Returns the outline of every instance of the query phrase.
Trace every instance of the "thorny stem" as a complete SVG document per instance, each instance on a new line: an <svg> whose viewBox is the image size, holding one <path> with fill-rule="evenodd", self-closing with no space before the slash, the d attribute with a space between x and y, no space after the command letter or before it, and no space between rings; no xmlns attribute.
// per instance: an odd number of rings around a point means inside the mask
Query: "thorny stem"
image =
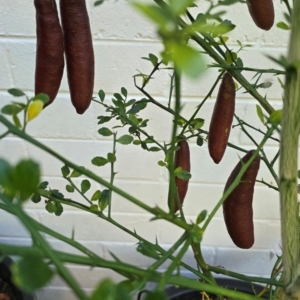
<svg viewBox="0 0 300 300"><path fill-rule="evenodd" d="M114 178L116 173L115 174L114 167L115 161L113 161L110 163L111 167L111 171L110 184L113 185ZM109 193L109 197L108 212L108 216L110 219L111 215L111 208L112 196L112 192L110 189ZM113 155L117 154L116 153L116 140L117 134L115 131L113 134Z"/></svg>
<svg viewBox="0 0 300 300"><path fill-rule="evenodd" d="M298 144L300 128L300 120L299 116L300 108L300 73L299 66L295 63L300 61L300 29L299 25L300 9L300 2L297 0L293 0L292 27L287 61L290 64L287 70L285 85L284 104L283 108L281 126L282 126L280 152L280 168L279 172L280 182L281 226L283 271L283 280L286 286L284 300L300 299L300 263L299 228L298 182L297 174L298 160Z"/></svg>

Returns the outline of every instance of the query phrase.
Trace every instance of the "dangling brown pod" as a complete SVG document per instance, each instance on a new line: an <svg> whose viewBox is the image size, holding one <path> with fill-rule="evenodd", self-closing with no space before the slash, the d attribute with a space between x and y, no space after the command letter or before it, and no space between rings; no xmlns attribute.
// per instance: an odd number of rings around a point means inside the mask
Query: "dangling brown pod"
<svg viewBox="0 0 300 300"><path fill-rule="evenodd" d="M235 86L231 74L225 73L222 80L218 93L212 116L209 129L208 140L208 147L210 155L216 164L220 162L225 152L227 146L235 109Z"/></svg>
<svg viewBox="0 0 300 300"><path fill-rule="evenodd" d="M177 146L180 147L176 152L175 154L174 165L174 169L178 168L176 167L180 167L185 171L190 172L190 152L188 142L185 140L178 142ZM182 205L188 189L189 180L184 180L177 177L175 179L175 184L177 188L180 201ZM169 208L170 206L170 201L174 201L174 213L178 211L179 207L176 198L171 200L169 196Z"/></svg>
<svg viewBox="0 0 300 300"><path fill-rule="evenodd" d="M62 29L60 25L55 0L34 0L34 4L36 9L36 22L37 44L36 58L35 81L35 94L44 93L49 96L50 100L45 106L46 106L53 102L58 92L63 74L64 64L64 50Z"/></svg>
<svg viewBox="0 0 300 300"><path fill-rule="evenodd" d="M260 159L258 155L253 161L244 174L239 184L228 197L223 204L223 213L228 233L237 247L246 249L251 248L254 243L254 236L253 213L252 205L253 199L255 181L260 165ZM226 183L224 191L225 192L233 182L243 166L253 155L255 151L251 150L240 160L230 175Z"/></svg>
<svg viewBox="0 0 300 300"><path fill-rule="evenodd" d="M247 0L248 4L248 8L251 16L254 22L260 29L267 30L271 29L274 23L275 14L274 11L273 1L271 0Z"/></svg>
<svg viewBox="0 0 300 300"><path fill-rule="evenodd" d="M90 105L92 97L94 84L94 53L90 25L85 0L60 0L60 6L65 48L66 59L68 80L72 103L78 114L83 114Z"/></svg>

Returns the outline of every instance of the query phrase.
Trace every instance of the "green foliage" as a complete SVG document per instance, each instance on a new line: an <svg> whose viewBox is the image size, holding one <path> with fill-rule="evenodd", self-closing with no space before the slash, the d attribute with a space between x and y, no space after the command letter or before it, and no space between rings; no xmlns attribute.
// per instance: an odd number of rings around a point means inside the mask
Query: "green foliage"
<svg viewBox="0 0 300 300"><path fill-rule="evenodd" d="M73 186L68 184L67 186L66 184L66 189L69 193L73 193L75 189L74 188Z"/></svg>
<svg viewBox="0 0 300 300"><path fill-rule="evenodd" d="M91 199L91 201L98 201L100 199L101 195L101 191L100 190L96 190L92 196Z"/></svg>
<svg viewBox="0 0 300 300"><path fill-rule="evenodd" d="M121 137L117 139L117 142L124 145L128 145L128 144L132 143L132 142L134 138L132 136L128 135L125 135L121 136Z"/></svg>
<svg viewBox="0 0 300 300"><path fill-rule="evenodd" d="M13 264L11 268L13 281L20 289L29 293L33 293L37 289L38 289L44 286L49 282L52 277L54 273L48 265L48 264L38 257L32 256L26 256Z"/></svg>
<svg viewBox="0 0 300 300"><path fill-rule="evenodd" d="M185 180L189 180L191 178L191 174L185 170L181 170L183 169L181 167L177 167L174 171L175 176L181 179Z"/></svg>
<svg viewBox="0 0 300 300"><path fill-rule="evenodd" d="M285 23L286 22L281 21L277 23L276 26L281 29L286 30L290 30L291 29L290 26Z"/></svg>
<svg viewBox="0 0 300 300"><path fill-rule="evenodd" d="M26 94L22 91L20 89L12 88L8 90L8 93L15 97L19 97L26 96Z"/></svg>
<svg viewBox="0 0 300 300"><path fill-rule="evenodd" d="M83 173L79 170L73 170L70 176L70 178L80 177L82 174ZM79 167L82 168L84 169L84 167Z"/></svg>
<svg viewBox="0 0 300 300"><path fill-rule="evenodd" d="M123 283L115 284L114 282L109 279L105 279L101 281L101 282L95 290L92 295L90 299L91 300L100 300L98 299L105 300L129 300L133 299L129 296L130 290L128 289L128 285L124 285Z"/></svg>
<svg viewBox="0 0 300 300"><path fill-rule="evenodd" d="M264 116L263 113L262 108L258 105L256 105L256 111L259 118L262 123L265 124Z"/></svg>
<svg viewBox="0 0 300 300"><path fill-rule="evenodd" d="M137 251L144 255L155 259L159 259L160 257L160 256L157 252L154 246L150 243L146 241L139 241L137 245Z"/></svg>
<svg viewBox="0 0 300 300"><path fill-rule="evenodd" d="M197 226L198 225L204 221L206 219L207 215L207 210L202 210L204 211L201 211L197 217L196 222Z"/></svg>
<svg viewBox="0 0 300 300"><path fill-rule="evenodd" d="M69 170L68 166L64 166L61 168L61 172L63 176L63 177L67 177L70 173L70 168Z"/></svg>
<svg viewBox="0 0 300 300"><path fill-rule="evenodd" d="M60 216L63 212L63 208L62 204L58 201L52 200L48 201L47 201L45 209L50 213L54 213L56 216Z"/></svg>
<svg viewBox="0 0 300 300"><path fill-rule="evenodd" d="M86 179L84 179L81 183L81 190L82 194L84 194L90 189L91 185L90 181Z"/></svg>
<svg viewBox="0 0 300 300"><path fill-rule="evenodd" d="M100 198L98 202L99 207L101 211L104 211L107 206L108 206L110 197L110 191L108 189L104 189L101 194L100 197Z"/></svg>
<svg viewBox="0 0 300 300"><path fill-rule="evenodd" d="M98 131L99 134L103 136L110 136L114 133L108 128L104 127L102 129L101 127Z"/></svg>
<svg viewBox="0 0 300 300"><path fill-rule="evenodd" d="M31 160L24 159L18 162L13 168L9 163L2 159L0 159L0 184L5 190L8 195L16 195L19 200L23 201L28 199L36 190L39 184L40 180L40 169L38 164ZM30 176L27 175L30 174Z"/></svg>
<svg viewBox="0 0 300 300"><path fill-rule="evenodd" d="M108 160L106 158L97 156L98 157L94 157L91 162L92 162L92 164L99 167L102 166L106 165L108 162Z"/></svg>

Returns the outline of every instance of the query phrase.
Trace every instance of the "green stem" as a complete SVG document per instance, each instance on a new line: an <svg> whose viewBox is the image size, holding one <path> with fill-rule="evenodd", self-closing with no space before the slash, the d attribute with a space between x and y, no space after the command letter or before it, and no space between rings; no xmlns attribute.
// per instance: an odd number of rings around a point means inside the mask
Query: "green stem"
<svg viewBox="0 0 300 300"><path fill-rule="evenodd" d="M157 288L158 290L162 291L167 283L173 272L180 264L180 262L182 258L187 251L190 245L190 239L186 239L185 243L179 251L177 255L165 272L164 272L160 281Z"/></svg>
<svg viewBox="0 0 300 300"><path fill-rule="evenodd" d="M111 167L111 171L110 184L113 185L115 174L116 174L114 170L114 165L115 161L112 161L110 165ZM108 213L108 218L112 217L111 216L111 207L112 195L112 191L110 191L109 196ZM116 152L116 143L117 133L113 133L113 152L112 152L115 156Z"/></svg>
<svg viewBox="0 0 300 300"><path fill-rule="evenodd" d="M294 0L292 20L292 28L289 47L288 58L288 62L290 66L287 71L285 86L284 102L281 126L282 124L280 155L280 168L279 172L280 180L280 193L281 215L282 246L283 271L283 278L286 288L285 299L300 299L300 259L299 236L299 218L298 195L298 180L297 176L298 158L298 141L300 129L300 120L299 116L300 108L300 73L299 66L292 64L300 61L300 29L299 25L300 9L300 1Z"/></svg>
<svg viewBox="0 0 300 300"><path fill-rule="evenodd" d="M55 254L52 250L50 246L47 242L36 229L30 218L24 213L22 209L18 204L16 205L12 204L8 198L2 194L0 194L0 198L6 205L11 206L12 211L14 215L18 217L18 218L29 231L33 239L39 246L42 250L51 260L54 264L58 272L61 276L67 283L72 289L79 299L84 300L88 298L80 288L78 283L64 266L59 258Z"/></svg>
<svg viewBox="0 0 300 300"><path fill-rule="evenodd" d="M70 177L64 177L71 185L87 202L91 205L93 204L92 201L89 200L81 191L74 183Z"/></svg>
<svg viewBox="0 0 300 300"><path fill-rule="evenodd" d="M137 205L143 209L158 217L168 221L180 227L185 230L190 230L192 226L173 216L167 213L158 207L153 208L122 190L103 179L92 172L73 163L64 157L54 151L50 148L30 136L17 128L12 124L2 115L0 115L0 122L6 126L14 135L18 136L48 153L62 162L66 165L73 169L103 185L120 195L131 202Z"/></svg>
<svg viewBox="0 0 300 300"><path fill-rule="evenodd" d="M181 80L180 75L175 65L174 75L175 77L175 107L174 111L175 113L174 117L172 133L171 140L171 144L170 146L167 160L170 179L169 190L168 196L169 195L168 201L169 207L169 208L172 215L174 211L174 206L175 204L173 200L175 199L176 193L176 188L174 170L174 154L176 139L178 123L180 110L181 86Z"/></svg>

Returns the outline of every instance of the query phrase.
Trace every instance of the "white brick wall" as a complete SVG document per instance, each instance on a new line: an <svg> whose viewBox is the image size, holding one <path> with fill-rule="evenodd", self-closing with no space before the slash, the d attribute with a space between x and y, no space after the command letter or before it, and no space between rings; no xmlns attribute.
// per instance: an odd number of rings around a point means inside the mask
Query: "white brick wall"
<svg viewBox="0 0 300 300"><path fill-rule="evenodd" d="M96 67L95 94L102 88L108 96L119 91L122 86L126 87L131 97L143 97L134 86L132 76L139 70L146 73L151 70L150 64L139 58L150 53L158 54L162 47L151 24L137 13L126 0L107 0L101 7L93 8L93 0L87 0L90 15L95 51ZM280 253L280 233L278 193L257 184L254 202L255 231L256 241L252 250L239 250L232 243L226 231L221 210L208 228L203 241L204 254L210 264L221 265L230 270L255 275L268 275L275 260L275 253ZM72 161L85 166L107 179L110 174L109 167L95 168L90 161L96 155L105 156L112 148L111 140L98 135L97 115L104 113L102 108L94 103L84 115L77 115L70 103L65 73L58 99L28 126L28 132ZM0 102L2 106L13 99L6 92L7 88L17 87L33 95L35 58L35 12L32 0L12 1L0 0ZM28 203L27 208L30 215L52 228L70 236L73 228L77 239L97 253L107 258L110 250L125 261L145 266L152 261L134 252L136 240L102 220L65 206L65 212L59 218L45 212L43 203L36 204ZM118 146L116 185L151 205L159 204L163 208L167 209L167 172L156 164L162 157L162 153L148 153L135 146ZM195 220L197 213L204 209L210 211L220 198L226 180L238 158L237 150L227 149L223 162L216 166L209 157L206 144L200 148L191 140L192 176L184 207L188 219ZM230 47L237 48L236 39L252 45L240 54L246 67L278 67L266 58L265 54L276 56L286 51L288 33L275 27L267 33L256 28L249 16L245 5L240 4L229 8L228 18L239 26L230 36ZM148 222L150 216L119 196L113 194L113 217L152 241L156 238L166 247L177 239L181 230L162 221ZM0 142L0 154L12 162L29 155L41 164L44 178L50 182L50 186L64 191L66 183L60 176L61 163L29 144L11 136ZM209 70L198 80L184 80L182 89L184 101L183 115L189 117L208 91L217 75L217 69ZM149 104L142 116L150 119L148 128L161 142L170 140L171 116ZM4 212L0 212L0 241L18 244L29 244L29 236L16 220ZM106 275L120 281L120 276L108 270L96 270L75 266L69 266L74 275L88 292ZM236 114L263 129L255 110L256 102L246 94L237 92ZM39 299L75 299L64 283L56 277L48 287L38 293ZM159 71L147 89L161 102L166 103L169 89L169 77L167 71ZM266 94L276 109L281 107L281 90L277 80L266 74L265 79L275 83L271 89L259 91ZM237 128L232 131L230 141L249 149L253 148L249 140ZM215 100L211 99L204 106L198 115L206 120L204 130L208 128L209 120ZM276 22L282 20L283 5L278 0L274 0L276 11ZM273 180L266 168L262 165L258 177L269 181ZM274 155L277 150L277 144L271 141L266 148L267 154ZM63 243L51 241L52 245L62 250L69 250ZM190 251L185 259L195 265ZM191 9L195 13L203 7L203 1L199 1L199 8ZM259 134L253 134L259 140Z"/></svg>

